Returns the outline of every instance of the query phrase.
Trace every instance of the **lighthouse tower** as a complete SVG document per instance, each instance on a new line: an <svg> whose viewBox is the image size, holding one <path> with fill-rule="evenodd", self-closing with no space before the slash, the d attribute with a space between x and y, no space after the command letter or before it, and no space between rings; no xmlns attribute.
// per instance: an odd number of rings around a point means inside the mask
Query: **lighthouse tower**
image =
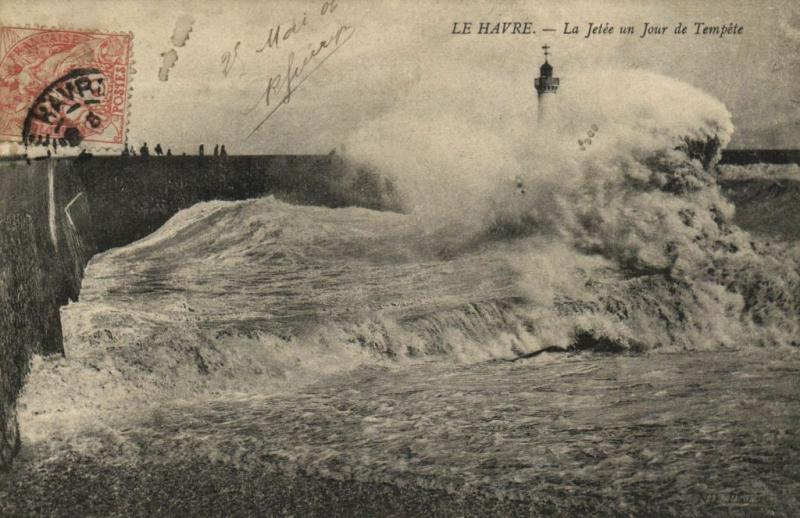
<svg viewBox="0 0 800 518"><path fill-rule="evenodd" d="M553 67L549 64L548 59L549 54L548 50L550 47L544 44L545 63L540 66L540 77L535 79L535 85L538 95L538 120L540 124L552 120L556 102L555 95L559 86L559 77L553 77Z"/></svg>

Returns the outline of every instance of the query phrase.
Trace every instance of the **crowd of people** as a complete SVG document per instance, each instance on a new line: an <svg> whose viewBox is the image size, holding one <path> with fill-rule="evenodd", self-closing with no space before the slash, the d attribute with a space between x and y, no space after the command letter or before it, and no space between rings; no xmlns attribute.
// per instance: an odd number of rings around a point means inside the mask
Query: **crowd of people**
<svg viewBox="0 0 800 518"><path fill-rule="evenodd" d="M134 146L130 146L126 143L121 153L122 156L137 156L147 157L151 155L150 150L146 141L139 149L138 155ZM213 151L213 157L225 157L228 155L224 144L220 145L216 144ZM173 156L170 148L167 149L165 154L160 143L157 143L153 150L156 156ZM198 150L198 156L205 156L204 144L200 144ZM186 153L182 153L182 157L186 155Z"/></svg>

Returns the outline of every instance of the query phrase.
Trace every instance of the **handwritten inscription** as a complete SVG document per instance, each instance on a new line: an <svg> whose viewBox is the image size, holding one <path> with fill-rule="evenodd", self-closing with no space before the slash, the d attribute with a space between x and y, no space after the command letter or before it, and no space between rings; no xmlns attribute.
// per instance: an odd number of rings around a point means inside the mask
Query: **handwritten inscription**
<svg viewBox="0 0 800 518"><path fill-rule="evenodd" d="M292 35L299 33L302 29L308 25L308 18L306 13L298 24L295 20L287 27L280 25L270 27L266 40L262 46L256 49L257 54L268 48L279 48L280 42L290 39Z"/></svg>
<svg viewBox="0 0 800 518"><path fill-rule="evenodd" d="M226 51L222 56L221 60L223 67L223 75L228 76L236 62L237 62L239 49L242 41L237 41L232 51Z"/></svg>
<svg viewBox="0 0 800 518"><path fill-rule="evenodd" d="M328 38L321 41L299 60L293 51L288 54L288 65L285 73L271 75L267 78L266 85L254 108L260 105L268 107L273 107L250 133L248 137L258 131L277 110L281 105L289 103L294 92L334 53L351 38L355 31L353 27L344 24L339 26L335 33Z"/></svg>
<svg viewBox="0 0 800 518"><path fill-rule="evenodd" d="M339 10L338 0L326 0L319 4L316 12L307 10L279 23L271 25L264 29L263 36L252 46L245 41L238 41L220 56L221 74L227 78L235 67L240 75L244 75L244 63L248 65L248 74L263 73L263 85L258 96L246 113L263 113L261 119L248 134L247 139L258 131L283 106L289 104L298 88L344 45L351 39L356 30L354 26L334 20L331 15ZM318 33L326 35L321 38Z"/></svg>

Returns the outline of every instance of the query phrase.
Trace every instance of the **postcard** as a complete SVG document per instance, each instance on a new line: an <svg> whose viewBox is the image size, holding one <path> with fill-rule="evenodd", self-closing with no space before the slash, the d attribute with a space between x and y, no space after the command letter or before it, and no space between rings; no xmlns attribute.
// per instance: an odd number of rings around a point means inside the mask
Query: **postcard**
<svg viewBox="0 0 800 518"><path fill-rule="evenodd" d="M800 513L800 125L800 7L789 0L654 1L190 0L28 0L0 5L0 516L343 516L794 516Z"/></svg>

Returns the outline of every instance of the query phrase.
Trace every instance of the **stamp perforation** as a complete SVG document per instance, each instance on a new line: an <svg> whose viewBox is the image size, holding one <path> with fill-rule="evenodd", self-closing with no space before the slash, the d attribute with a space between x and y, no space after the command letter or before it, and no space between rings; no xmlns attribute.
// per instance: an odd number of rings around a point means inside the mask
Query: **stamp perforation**
<svg viewBox="0 0 800 518"><path fill-rule="evenodd" d="M117 108L113 110L120 118L119 129L112 141L89 137L79 143L81 147L90 150L117 150L127 143L130 129L130 122L132 115L133 89L133 81L136 71L134 53L134 35L132 31L120 31L92 28L81 28L69 26L50 26L38 24L11 24L0 27L3 30L26 32L31 32L23 37L10 43L0 56L0 66L18 48L20 41L46 33L78 34L96 38L108 37L106 38L120 37L123 46L121 50L123 68L124 93L116 93L122 97L121 108L117 102ZM27 144L26 136L20 131L18 135L11 135L7 131L0 136L0 142L7 142ZM41 88L41 78L37 78L40 82L36 84ZM6 120L13 122L13 117ZM102 59L94 56L93 59ZM109 83L114 84L110 79Z"/></svg>

